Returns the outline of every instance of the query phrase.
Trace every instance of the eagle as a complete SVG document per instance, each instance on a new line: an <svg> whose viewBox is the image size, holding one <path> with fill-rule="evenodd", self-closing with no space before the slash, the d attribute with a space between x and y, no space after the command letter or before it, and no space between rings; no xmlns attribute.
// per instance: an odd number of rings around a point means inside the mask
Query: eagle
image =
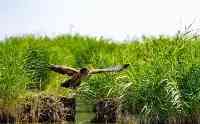
<svg viewBox="0 0 200 124"><path fill-rule="evenodd" d="M111 67L100 69L91 69L85 68L77 69L73 68L60 65L57 65L51 64L49 67L50 70L64 75L72 77L68 80L64 81L61 85L61 87L69 88L74 89L75 89L80 86L81 81L84 79L85 79L94 74L102 73L113 72L119 72L125 69L130 65L128 64L116 65Z"/></svg>

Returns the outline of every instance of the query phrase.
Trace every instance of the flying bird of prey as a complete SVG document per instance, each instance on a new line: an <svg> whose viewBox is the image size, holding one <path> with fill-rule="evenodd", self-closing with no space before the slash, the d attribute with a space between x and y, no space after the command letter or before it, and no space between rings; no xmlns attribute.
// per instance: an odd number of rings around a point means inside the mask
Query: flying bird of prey
<svg viewBox="0 0 200 124"><path fill-rule="evenodd" d="M117 65L115 66L102 69L94 69L90 70L86 68L82 68L78 70L70 67L67 67L59 65L52 65L54 64L50 65L49 69L53 71L61 74L66 75L72 77L68 80L64 81L65 82L61 84L62 87L74 89L78 87L79 85L80 87L80 84L81 80L82 80L88 77L93 74L101 73L112 72L119 72L125 69L130 65L128 64Z"/></svg>

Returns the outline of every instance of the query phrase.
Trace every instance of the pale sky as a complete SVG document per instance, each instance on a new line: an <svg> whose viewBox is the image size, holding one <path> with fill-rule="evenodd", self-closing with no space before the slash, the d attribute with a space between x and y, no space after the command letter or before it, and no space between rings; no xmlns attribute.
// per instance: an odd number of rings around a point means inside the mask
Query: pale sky
<svg viewBox="0 0 200 124"><path fill-rule="evenodd" d="M114 40L123 40L127 38L127 36L132 37L139 37L142 35L157 35L162 34L171 35L175 34L178 30L191 23L195 20L195 22L200 24L200 0L0 0L0 39L3 39L8 36L17 35L21 35L30 33L38 35L43 35L54 36L54 35L72 32L73 33L79 33L84 35L99 36L103 36L107 38L111 38Z"/></svg>

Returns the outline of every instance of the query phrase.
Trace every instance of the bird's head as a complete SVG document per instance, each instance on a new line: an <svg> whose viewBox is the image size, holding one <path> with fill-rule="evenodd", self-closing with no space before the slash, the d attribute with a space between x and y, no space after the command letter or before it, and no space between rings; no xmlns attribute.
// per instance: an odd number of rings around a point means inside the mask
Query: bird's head
<svg viewBox="0 0 200 124"><path fill-rule="evenodd" d="M87 68L81 68L80 71L81 74L84 75L88 75L89 71Z"/></svg>

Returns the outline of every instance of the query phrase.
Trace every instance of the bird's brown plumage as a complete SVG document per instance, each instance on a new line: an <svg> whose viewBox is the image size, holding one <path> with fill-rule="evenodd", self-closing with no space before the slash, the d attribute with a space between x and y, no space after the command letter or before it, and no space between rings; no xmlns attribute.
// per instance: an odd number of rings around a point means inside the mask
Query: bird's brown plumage
<svg viewBox="0 0 200 124"><path fill-rule="evenodd" d="M49 69L55 72L62 74L67 74L69 76L73 76L73 75L78 73L80 71L73 68L59 65L52 65L54 64L50 65Z"/></svg>
<svg viewBox="0 0 200 124"><path fill-rule="evenodd" d="M71 76L71 79L70 79L66 81L65 80L63 84L60 85L63 87L75 89L76 88L80 85L81 80L88 77L90 75L99 73L114 72L119 72L125 69L130 65L128 64L124 64L122 65L118 65L102 69L94 69L90 70L86 68L83 68L79 70L69 67L62 66L58 65L50 65L49 69L55 72L66 75Z"/></svg>

